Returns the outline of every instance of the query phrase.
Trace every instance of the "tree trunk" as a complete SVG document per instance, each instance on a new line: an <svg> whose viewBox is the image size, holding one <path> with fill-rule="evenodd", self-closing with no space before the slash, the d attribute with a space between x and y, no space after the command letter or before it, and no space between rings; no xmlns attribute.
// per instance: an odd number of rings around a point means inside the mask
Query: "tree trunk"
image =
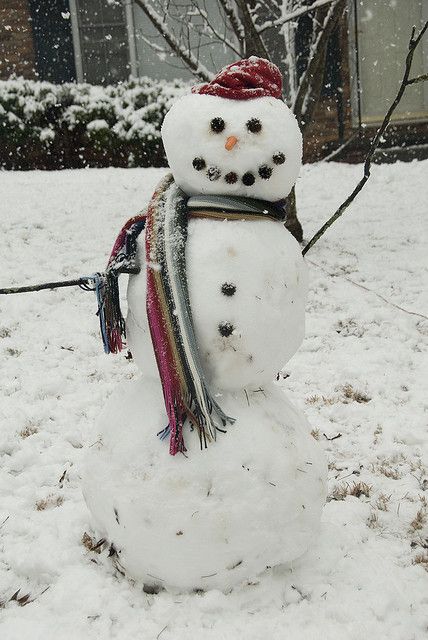
<svg viewBox="0 0 428 640"><path fill-rule="evenodd" d="M244 43L244 57L256 56L267 59L271 59L262 39L256 29L252 18L250 12L247 0L237 0L237 4L239 9L240 15L244 29L245 36Z"/></svg>
<svg viewBox="0 0 428 640"><path fill-rule="evenodd" d="M304 139L307 134L308 126L312 120L316 106L319 102L323 85L325 64L328 43L329 39L339 20L346 6L345 0L339 0L331 12L331 17L323 27L319 27L321 31L317 49L310 60L298 93L294 106L294 113L299 123ZM297 206L294 186L286 201L287 218L285 226L300 243L303 239L303 230L297 216ZM322 9L317 10L315 18L319 24L323 24L322 18L329 14L329 9Z"/></svg>
<svg viewBox="0 0 428 640"><path fill-rule="evenodd" d="M329 39L337 25L346 7L346 0L338 0L336 4L329 9L319 9L315 15L314 22L316 20L319 25L319 37L318 46L308 62L308 66L302 77L295 102L293 108L294 113L297 118L304 136L308 126L313 119L313 115L320 98L323 86L327 48ZM323 22L327 16L330 16L326 22Z"/></svg>

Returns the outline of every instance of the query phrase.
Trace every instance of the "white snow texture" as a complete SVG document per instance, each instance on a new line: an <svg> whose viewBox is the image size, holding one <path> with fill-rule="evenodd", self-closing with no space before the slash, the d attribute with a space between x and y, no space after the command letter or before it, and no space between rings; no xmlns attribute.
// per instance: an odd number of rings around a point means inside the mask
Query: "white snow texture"
<svg viewBox="0 0 428 640"><path fill-rule="evenodd" d="M225 640L269 638L273 640L365 639L425 640L428 626L427 489L428 438L425 418L427 366L426 219L428 161L373 167L371 179L350 210L307 255L310 275L306 336L301 347L286 367L282 383L294 404L304 410L329 461L329 499L324 509L320 534L303 560L281 569L267 569L254 581L237 586L227 596L216 589L202 594L143 593L141 583L129 581L113 569L106 544L93 551L98 539L81 493L82 461L87 449L96 447L97 434L92 425L109 396L127 379L139 380L135 365L124 357L107 357L101 352L94 296L77 288L0 297L0 349L3 369L0 402L0 637L10 640L94 640L98 639ZM128 217L145 206L163 170L106 170L1 173L0 226L4 243L0 255L1 287L71 278L103 269L114 234ZM311 235L352 189L362 173L361 165L321 164L304 166L296 188L299 213L307 236ZM18 597L30 594L24 607L10 598L19 589ZM121 441L125 434L118 424L116 438Z"/></svg>

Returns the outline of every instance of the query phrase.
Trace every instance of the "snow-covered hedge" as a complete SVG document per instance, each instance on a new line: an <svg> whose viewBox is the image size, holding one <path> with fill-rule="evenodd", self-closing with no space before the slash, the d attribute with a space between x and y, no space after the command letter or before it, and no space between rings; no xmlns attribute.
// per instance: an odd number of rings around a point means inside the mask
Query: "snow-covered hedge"
<svg viewBox="0 0 428 640"><path fill-rule="evenodd" d="M143 77L108 87L69 83L60 85L16 78L0 82L0 167L7 169L54 169L90 166L94 167L117 166L164 166L166 162L160 134L160 128L165 114L175 99L189 91L189 86L180 81L162 82Z"/></svg>

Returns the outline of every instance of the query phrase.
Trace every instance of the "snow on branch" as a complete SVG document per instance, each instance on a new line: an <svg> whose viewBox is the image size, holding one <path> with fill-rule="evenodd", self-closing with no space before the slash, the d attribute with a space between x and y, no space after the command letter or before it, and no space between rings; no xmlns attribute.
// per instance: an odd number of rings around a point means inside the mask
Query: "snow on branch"
<svg viewBox="0 0 428 640"><path fill-rule="evenodd" d="M239 42L241 47L245 39L245 32L244 27L234 6L227 0L219 0L219 4L220 4Z"/></svg>
<svg viewBox="0 0 428 640"><path fill-rule="evenodd" d="M295 20L300 17L309 13L327 4L331 4L335 0L315 0L311 6L305 6L298 9L275 20L266 21L265 23L257 27L257 32L260 34L266 30L273 27L278 27L283 25L288 22Z"/></svg>
<svg viewBox="0 0 428 640"><path fill-rule="evenodd" d="M169 28L164 15L163 17L154 9L150 0L135 0L135 2L143 11L153 25L163 37L172 50L188 67L198 78L205 81L209 81L213 78L213 74L198 60L198 57L189 48L184 47Z"/></svg>
<svg viewBox="0 0 428 640"><path fill-rule="evenodd" d="M282 8L282 2L274 0L258 0L258 2L251 7L251 11L255 16L261 9L270 12L273 14L277 14L278 18L281 14Z"/></svg>
<svg viewBox="0 0 428 640"><path fill-rule="evenodd" d="M270 57L265 45L257 30L257 28L247 2L244 0L236 0L236 3L240 11L245 34L245 56L256 55L263 58L270 59Z"/></svg>
<svg viewBox="0 0 428 640"><path fill-rule="evenodd" d="M160 60L163 60L166 56L168 52L165 48L152 41L152 40L141 34L140 33L139 37L142 41L150 47L158 56Z"/></svg>
<svg viewBox="0 0 428 640"><path fill-rule="evenodd" d="M206 28L216 37L218 41L222 43L231 50L237 55L240 56L240 52L230 40L226 36L221 34L218 30L213 24L209 17L208 13L206 9L202 9L194 0L191 3L197 15L201 17L204 23Z"/></svg>
<svg viewBox="0 0 428 640"><path fill-rule="evenodd" d="M424 74L416 78L408 80L409 78L415 51L428 28L428 20L415 38L416 27L412 27L405 64L405 68L402 80L396 96L389 108L382 123L372 141L364 163L364 169L363 176L352 192L333 214L316 233L304 248L301 254L305 255L322 236L333 223L342 215L365 185L370 176L371 161L382 137L390 122L392 116L396 108L399 104L407 87L417 82L421 82L428 79L428 74Z"/></svg>

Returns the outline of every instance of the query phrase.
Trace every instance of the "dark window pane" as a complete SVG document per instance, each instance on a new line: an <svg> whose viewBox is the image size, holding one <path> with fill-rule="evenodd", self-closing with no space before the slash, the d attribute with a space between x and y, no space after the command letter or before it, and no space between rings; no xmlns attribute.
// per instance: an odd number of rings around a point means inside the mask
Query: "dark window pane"
<svg viewBox="0 0 428 640"><path fill-rule="evenodd" d="M68 0L30 0L29 5L30 9L34 39L36 70L40 79L60 83L75 80L75 68L71 29L69 20L63 17L68 12Z"/></svg>
<svg viewBox="0 0 428 640"><path fill-rule="evenodd" d="M122 2L119 1L115 4L108 4L103 1L102 6L103 22L108 24L109 23L116 23L124 21L124 8Z"/></svg>
<svg viewBox="0 0 428 640"><path fill-rule="evenodd" d="M101 0L78 0L76 3L78 9L79 19L79 23L83 26L98 24L102 23L102 15Z"/></svg>
<svg viewBox="0 0 428 640"><path fill-rule="evenodd" d="M105 0L78 0L79 24L79 31L84 82L103 84L115 83L128 77L129 73L129 63L128 38L124 8L121 2L112 6Z"/></svg>

